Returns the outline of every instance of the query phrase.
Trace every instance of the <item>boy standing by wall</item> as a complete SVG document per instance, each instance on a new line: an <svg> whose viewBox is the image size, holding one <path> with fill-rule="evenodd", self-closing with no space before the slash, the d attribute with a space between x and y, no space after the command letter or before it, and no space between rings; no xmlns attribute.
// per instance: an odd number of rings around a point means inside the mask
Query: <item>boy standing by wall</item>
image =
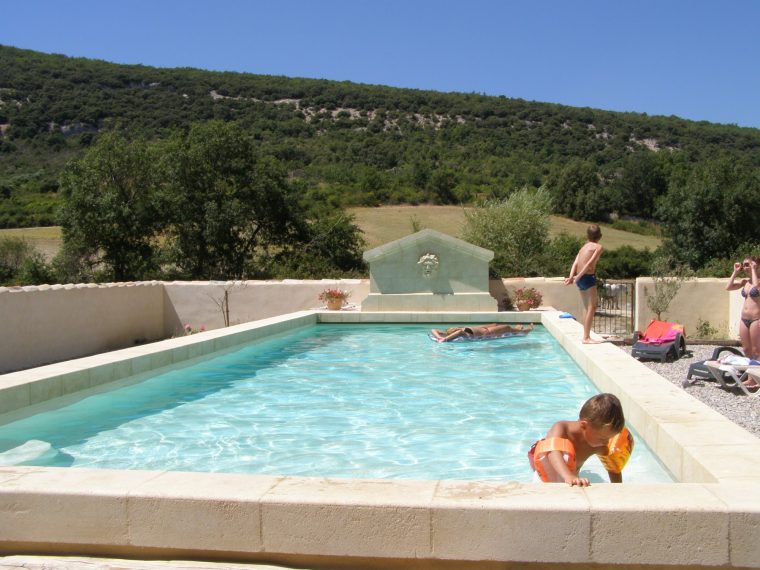
<svg viewBox="0 0 760 570"><path fill-rule="evenodd" d="M567 285L575 283L579 290L583 306L583 315L582 319L583 329L583 343L592 344L601 342L590 338L590 334L597 303L597 295L595 271L596 265L603 249L599 242L602 236L601 230L598 225L592 224L587 229L587 236L588 240L580 249L571 268L569 277L563 282Z"/></svg>

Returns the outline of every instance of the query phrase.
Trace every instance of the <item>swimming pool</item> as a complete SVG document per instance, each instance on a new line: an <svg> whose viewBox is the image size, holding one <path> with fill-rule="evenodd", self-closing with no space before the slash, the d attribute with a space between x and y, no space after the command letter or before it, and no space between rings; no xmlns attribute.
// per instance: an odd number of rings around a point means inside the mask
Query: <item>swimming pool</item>
<svg viewBox="0 0 760 570"><path fill-rule="evenodd" d="M412 565L492 567L495 563L565 565L619 565L625 559L632 565L723 567L755 567L757 563L758 477L752 467L756 462L757 439L612 345L582 345L582 326L553 310L514 314L366 313L347 311L306 311L156 343L5 376L0 389L0 408L8 419L68 393L74 398L83 389L193 358L318 323L436 323L516 321L542 323L600 389L620 396L628 420L680 483L632 485L597 485L584 489L506 481L379 480L165 471L140 471L18 466L0 468L0 521L0 550L13 554L20 551L144 557L149 553L175 559L223 559L314 566L329 564L369 567ZM624 540L629 535L643 540Z"/></svg>
<svg viewBox="0 0 760 570"><path fill-rule="evenodd" d="M254 343L187 367L159 374L149 379L86 397L57 409L0 426L0 451L27 444L27 465L226 472L362 478L418 479L481 479L531 481L525 453L556 419L575 418L582 402L598 391L543 326L527 336L474 343L436 344L426 337L431 325L315 325ZM638 437L637 447L625 474L625 481L660 482L673 480ZM593 480L601 480L602 467L593 457L585 468Z"/></svg>

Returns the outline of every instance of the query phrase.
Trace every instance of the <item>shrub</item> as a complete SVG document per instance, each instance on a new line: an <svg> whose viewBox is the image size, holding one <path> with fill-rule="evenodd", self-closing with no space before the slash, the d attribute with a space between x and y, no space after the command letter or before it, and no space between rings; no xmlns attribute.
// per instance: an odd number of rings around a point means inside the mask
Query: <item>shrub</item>
<svg viewBox="0 0 760 570"><path fill-rule="evenodd" d="M598 262L597 273L601 279L633 279L640 276L647 275L650 271L652 264L653 254L649 249L638 250L630 246L622 246L614 250L605 250Z"/></svg>
<svg viewBox="0 0 760 570"><path fill-rule="evenodd" d="M542 276L563 276L568 273L578 251L583 244L583 240L581 238L562 232L551 239L542 256L542 260L539 272Z"/></svg>
<svg viewBox="0 0 760 570"><path fill-rule="evenodd" d="M642 220L628 220L618 219L611 222L611 227L615 229L641 235L662 236L662 228L655 223Z"/></svg>
<svg viewBox="0 0 760 570"><path fill-rule="evenodd" d="M714 258L707 261L703 266L698 269L697 274L700 277L730 277L733 270L733 264L744 259L746 256L760 253L760 244L751 241L738 245L728 257Z"/></svg>
<svg viewBox="0 0 760 570"><path fill-rule="evenodd" d="M697 277L730 277L733 270L733 266L734 260L731 258L723 258L719 259L711 259L697 271Z"/></svg>
<svg viewBox="0 0 760 570"><path fill-rule="evenodd" d="M486 202L483 206L465 212L466 218L463 233L463 239L481 247L493 250L495 255L491 267L492 271L500 277L519 276L534 276L540 272L544 251L549 241L549 229L551 206L550 194L543 187L536 190L525 188L514 192L507 200Z"/></svg>
<svg viewBox="0 0 760 570"><path fill-rule="evenodd" d="M704 321L699 317L697 324L694 335L695 338L702 339L710 339L715 338L718 333L719 333L718 329L712 326L709 321Z"/></svg>
<svg viewBox="0 0 760 570"><path fill-rule="evenodd" d="M0 283L5 284L16 284L18 281L18 276L26 260L36 252L35 248L28 242L22 238L14 237L0 237Z"/></svg>
<svg viewBox="0 0 760 570"><path fill-rule="evenodd" d="M534 288L530 287L528 288L519 288L515 290L514 300L517 305L523 302L527 303L530 308L536 308L540 306L542 302L542 294Z"/></svg>

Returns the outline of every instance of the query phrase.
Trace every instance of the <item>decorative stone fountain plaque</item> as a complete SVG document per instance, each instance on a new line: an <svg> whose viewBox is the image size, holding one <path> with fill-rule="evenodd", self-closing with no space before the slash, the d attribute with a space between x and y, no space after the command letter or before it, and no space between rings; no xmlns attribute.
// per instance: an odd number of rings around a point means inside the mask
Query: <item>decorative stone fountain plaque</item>
<svg viewBox="0 0 760 570"><path fill-rule="evenodd" d="M370 294L362 303L362 311L485 311L492 312L498 310L498 302L489 294L489 263L493 256L493 252L433 230L427 229L364 252L364 260L370 265Z"/></svg>

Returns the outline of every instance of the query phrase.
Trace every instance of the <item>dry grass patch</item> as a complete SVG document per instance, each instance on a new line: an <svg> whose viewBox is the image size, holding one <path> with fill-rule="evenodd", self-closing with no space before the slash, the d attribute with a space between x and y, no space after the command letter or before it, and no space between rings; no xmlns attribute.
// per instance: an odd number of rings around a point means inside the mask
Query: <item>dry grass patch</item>
<svg viewBox="0 0 760 570"><path fill-rule="evenodd" d="M413 206L401 205L399 206L365 207L350 208L347 210L355 216L355 221L363 231L369 249L414 233L415 220L421 229L429 228L456 237L460 237L465 220L465 208L460 206L439 206L425 205ZM0 229L0 237L20 237L26 239L36 247L50 260L61 246L61 228L57 226L11 229ZM615 249L623 245L629 245L637 249L648 248L652 251L661 244L662 240L654 236L646 236L618 230L602 225L603 235L602 244L608 249ZM587 224L552 215L550 233L555 235L563 231L584 239Z"/></svg>
<svg viewBox="0 0 760 570"><path fill-rule="evenodd" d="M43 254L48 261L54 257L62 245L61 229L58 225L48 227L17 228L9 229L0 229L0 238L7 237L14 237L21 238L27 241Z"/></svg>
<svg viewBox="0 0 760 570"><path fill-rule="evenodd" d="M11 229L0 229L0 237L19 237L30 240L41 239L61 239L61 228L58 226L52 226L50 227L15 228Z"/></svg>
<svg viewBox="0 0 760 570"><path fill-rule="evenodd" d="M432 229L452 236L459 237L465 220L464 208L457 206L384 206L380 207L371 207L349 208L348 211L355 216L355 222L362 230L369 249L414 233L414 220L418 222L420 229Z"/></svg>
<svg viewBox="0 0 760 570"><path fill-rule="evenodd" d="M606 249L616 249L622 246L627 245L640 250L647 248L653 250L662 245L662 239L656 236L638 234L615 229L600 223L603 235L601 242ZM579 236L585 240L588 224L583 222L579 222L566 218L556 216L552 216L550 231L551 235L555 235L563 231L568 234Z"/></svg>
<svg viewBox="0 0 760 570"><path fill-rule="evenodd" d="M419 206L393 206L350 208L349 210L356 218L356 222L363 231L368 248L373 248L388 242L413 234L414 219L422 229L429 228L459 238L465 221L465 208L458 206L441 206L421 205ZM625 244L638 249L648 248L654 251L663 241L656 236L646 236L618 230L602 225L603 236L602 243L607 249L615 249ZM585 239L587 224L552 215L550 232L552 236L563 232Z"/></svg>

